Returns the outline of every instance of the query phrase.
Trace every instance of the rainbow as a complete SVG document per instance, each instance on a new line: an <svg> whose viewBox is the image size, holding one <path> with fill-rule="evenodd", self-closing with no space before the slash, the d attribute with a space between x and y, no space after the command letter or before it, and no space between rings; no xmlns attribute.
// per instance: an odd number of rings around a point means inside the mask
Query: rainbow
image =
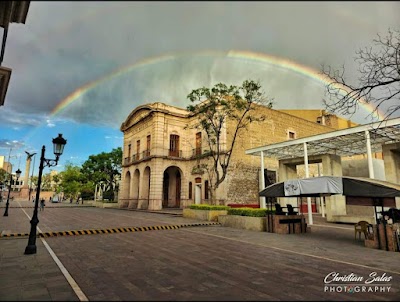
<svg viewBox="0 0 400 302"><path fill-rule="evenodd" d="M106 81L141 67L152 65L174 59L180 56L190 54L200 56L210 55L231 58L237 58L242 60L246 60L258 63L264 63L285 69L296 73L326 85L330 83L330 79L313 68L303 65L287 59L266 54L247 51L237 51L232 50L227 52L219 51L207 51L192 53L187 53L183 52L165 55L146 59L118 69L96 80L83 85L58 103L51 113L53 115L60 113L64 109L88 91L92 89ZM363 101L359 105L370 113L373 113L375 109L374 106ZM384 120L384 114L377 109L376 115L380 120ZM348 91L346 88L336 84L335 87L339 88L343 93Z"/></svg>

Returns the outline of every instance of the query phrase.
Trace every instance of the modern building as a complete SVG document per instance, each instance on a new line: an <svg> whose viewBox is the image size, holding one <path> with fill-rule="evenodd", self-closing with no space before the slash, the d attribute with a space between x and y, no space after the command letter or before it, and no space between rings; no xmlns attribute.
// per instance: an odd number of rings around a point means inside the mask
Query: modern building
<svg viewBox="0 0 400 302"><path fill-rule="evenodd" d="M190 114L188 110L160 103L153 103L140 106L134 109L122 124L120 128L124 135L122 176L119 200L120 207L136 208L157 210L169 207L185 207L193 203L210 203L209 189L211 180L202 165L210 162L210 154L205 138L206 132L197 130L193 127L197 121L197 116ZM257 112L266 116L264 122L253 122L247 129L240 132L233 150L227 176L216 192L217 203L221 204L238 203L259 203L259 190L266 184L277 181L279 167L279 163L276 159L270 158L265 159L269 170L264 171L264 185L260 181L260 170L259 160L254 157L245 154L245 150L266 143L270 144L333 131L335 128L324 125L316 120L312 121L278 110L270 109L264 106L258 106ZM223 129L222 139L226 144L230 143L233 127L229 121ZM319 166L315 165L309 169L317 175ZM299 168L299 174L303 174Z"/></svg>

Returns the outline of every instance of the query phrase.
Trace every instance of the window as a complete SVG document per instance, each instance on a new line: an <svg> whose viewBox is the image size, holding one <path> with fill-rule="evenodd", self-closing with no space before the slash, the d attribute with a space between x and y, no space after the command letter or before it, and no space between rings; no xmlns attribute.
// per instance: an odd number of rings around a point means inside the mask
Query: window
<svg viewBox="0 0 400 302"><path fill-rule="evenodd" d="M169 156L173 156L178 157L179 155L179 136L177 135L170 135L170 141Z"/></svg>
<svg viewBox="0 0 400 302"><path fill-rule="evenodd" d="M151 137L149 134L147 137L146 149L145 156L150 156L150 149L151 141Z"/></svg>
<svg viewBox="0 0 400 302"><path fill-rule="evenodd" d="M128 147L128 158L130 158L131 154L131 144L129 144Z"/></svg>
<svg viewBox="0 0 400 302"><path fill-rule="evenodd" d="M136 157L137 161L139 159L140 149L140 140L137 140L137 144Z"/></svg>
<svg viewBox="0 0 400 302"><path fill-rule="evenodd" d="M291 139L296 139L296 133L293 131L288 131L288 138Z"/></svg>
<svg viewBox="0 0 400 302"><path fill-rule="evenodd" d="M192 182L189 182L189 199L192 199Z"/></svg>
<svg viewBox="0 0 400 302"><path fill-rule="evenodd" d="M205 182L205 190L204 195L206 200L210 199L209 198L209 183L207 179Z"/></svg>
<svg viewBox="0 0 400 302"><path fill-rule="evenodd" d="M196 133L196 144L195 155L201 155L202 141L202 136L201 132L197 132L199 133Z"/></svg>

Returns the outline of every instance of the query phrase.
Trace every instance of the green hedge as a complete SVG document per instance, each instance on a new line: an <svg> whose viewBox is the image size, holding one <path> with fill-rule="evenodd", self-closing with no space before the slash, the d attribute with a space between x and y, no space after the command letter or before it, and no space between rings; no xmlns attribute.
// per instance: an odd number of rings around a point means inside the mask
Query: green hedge
<svg viewBox="0 0 400 302"><path fill-rule="evenodd" d="M248 208L245 207L241 208L229 208L228 211L228 215L238 215L242 216L259 217L264 217L268 214L266 213L274 213L274 211L270 211L266 209L252 208Z"/></svg>
<svg viewBox="0 0 400 302"><path fill-rule="evenodd" d="M190 204L190 209L201 210L228 210L231 208L228 206L213 205L203 204L192 204L191 206Z"/></svg>

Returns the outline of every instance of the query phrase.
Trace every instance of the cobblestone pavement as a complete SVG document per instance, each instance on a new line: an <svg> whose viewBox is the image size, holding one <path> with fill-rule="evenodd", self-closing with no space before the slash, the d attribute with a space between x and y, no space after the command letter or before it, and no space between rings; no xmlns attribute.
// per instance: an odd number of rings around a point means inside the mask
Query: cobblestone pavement
<svg viewBox="0 0 400 302"><path fill-rule="evenodd" d="M276 301L280 300L305 301L321 300L332 301L400 301L400 254L363 247L363 242L354 240L354 230L352 226L326 223L323 218L316 216L310 234L284 235L250 231L218 226L202 226L163 230L153 230L121 233L37 238L37 253L33 255L23 255L28 241L27 237L0 239L0 301L137 301L142 300L160 301L253 300ZM203 222L196 220L183 218L174 211L169 214L164 214L135 211L55 204L52 208L48 204L44 211L39 213L39 231L43 232L88 229L177 225ZM12 201L8 217L0 216L0 233L29 233L30 226L29 221L34 209L22 207L33 203ZM324 277L335 271L340 276L356 274L364 280L356 282L353 292L345 292L344 286L351 284L343 280L340 288L324 284ZM375 272L377 276L391 277L389 281L382 280L366 285L365 280ZM377 283L386 285L379 287Z"/></svg>

